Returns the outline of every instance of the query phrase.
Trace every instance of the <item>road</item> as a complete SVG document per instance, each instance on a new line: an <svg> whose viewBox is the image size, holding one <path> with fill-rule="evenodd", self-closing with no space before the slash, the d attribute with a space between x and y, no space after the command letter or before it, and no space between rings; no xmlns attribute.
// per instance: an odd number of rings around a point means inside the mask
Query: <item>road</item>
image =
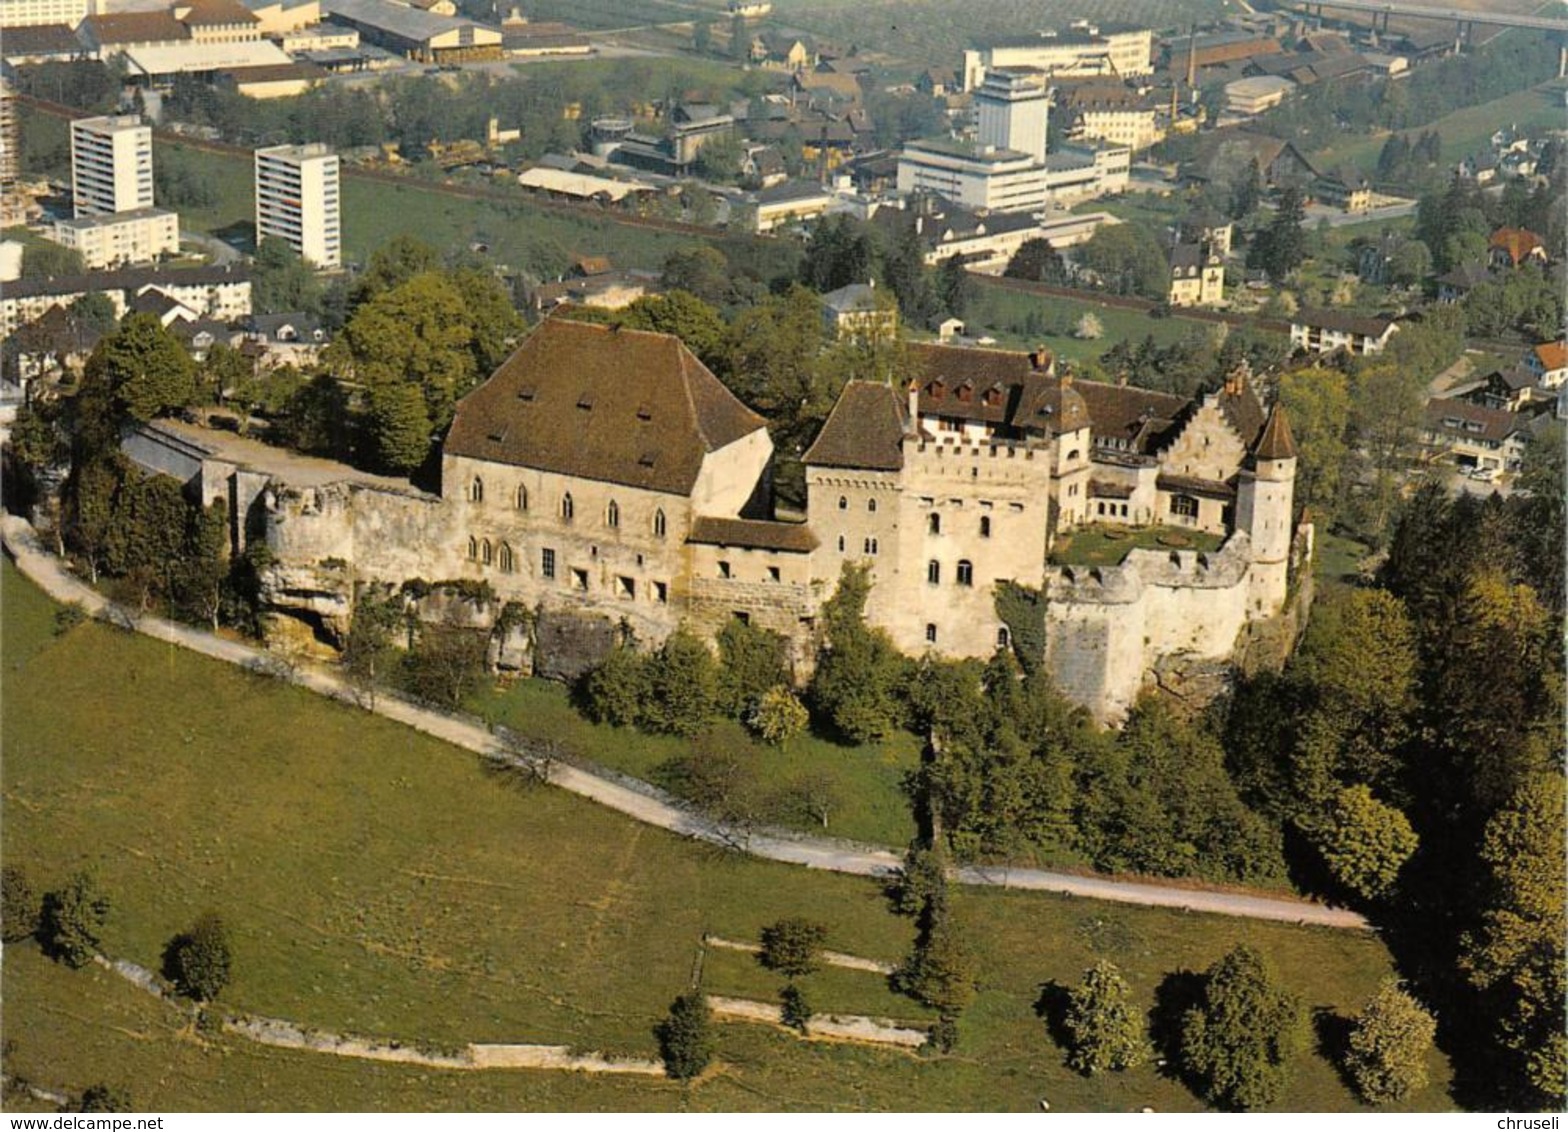
<svg viewBox="0 0 1568 1132"><path fill-rule="evenodd" d="M145 614L133 619L67 570L60 560L45 550L31 526L18 516L0 517L0 536L21 572L58 601L79 603L89 614L126 624L147 635L235 665L273 672L319 694L366 709L447 742L492 758L513 758L482 725L380 694L368 704L331 669L302 665L289 670L274 653ZM747 834L720 824L655 794L638 790L582 768L557 762L549 771L552 784L638 820L696 840L731 847L765 859L845 874L881 877L898 870L902 857L887 849L777 831ZM1355 912L1306 901L1133 882L1035 869L967 867L957 870L957 881L968 885L1042 891L1143 906L1169 908L1279 922L1365 930L1371 925Z"/></svg>

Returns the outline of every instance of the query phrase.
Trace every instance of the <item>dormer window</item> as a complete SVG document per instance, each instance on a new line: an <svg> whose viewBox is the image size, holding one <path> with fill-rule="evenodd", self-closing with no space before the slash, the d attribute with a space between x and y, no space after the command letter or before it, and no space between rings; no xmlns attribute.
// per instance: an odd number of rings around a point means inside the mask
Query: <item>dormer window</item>
<svg viewBox="0 0 1568 1132"><path fill-rule="evenodd" d="M957 399L962 403L970 403L973 399L974 388L972 382L966 381L957 387L956 392Z"/></svg>
<svg viewBox="0 0 1568 1132"><path fill-rule="evenodd" d="M928 394L936 399L942 399L946 394L946 388L944 383L940 379L931 381L928 385L927 390Z"/></svg>
<svg viewBox="0 0 1568 1132"><path fill-rule="evenodd" d="M578 408L584 410L592 410L594 403L594 399L591 392L585 391L579 396L577 403Z"/></svg>
<svg viewBox="0 0 1568 1132"><path fill-rule="evenodd" d="M637 419L644 422L652 420L652 412L651 407L646 404L642 404L638 408L636 412Z"/></svg>

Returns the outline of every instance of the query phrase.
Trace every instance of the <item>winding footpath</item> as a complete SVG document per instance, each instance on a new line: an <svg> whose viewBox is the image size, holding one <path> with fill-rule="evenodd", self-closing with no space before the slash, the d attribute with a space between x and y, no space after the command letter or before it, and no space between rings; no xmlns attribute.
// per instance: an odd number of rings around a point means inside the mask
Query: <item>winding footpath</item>
<svg viewBox="0 0 1568 1132"><path fill-rule="evenodd" d="M130 625L145 635L248 669L273 672L321 695L367 710L492 759L520 761L483 726L382 694L367 705L337 673L318 667L283 668L274 653L149 615L131 617L71 573L59 559L44 549L31 525L18 516L0 517L0 537L20 571L58 602L79 604L88 614ZM890 875L901 866L902 856L887 849L776 831L743 833L654 795L577 766L557 762L549 768L550 783L635 819L701 841L740 849L756 857L834 872L874 877ZM1047 892L1129 904L1354 930L1370 930L1371 924L1358 913L1303 900L1144 883L1027 868L969 866L957 870L957 879L963 884Z"/></svg>

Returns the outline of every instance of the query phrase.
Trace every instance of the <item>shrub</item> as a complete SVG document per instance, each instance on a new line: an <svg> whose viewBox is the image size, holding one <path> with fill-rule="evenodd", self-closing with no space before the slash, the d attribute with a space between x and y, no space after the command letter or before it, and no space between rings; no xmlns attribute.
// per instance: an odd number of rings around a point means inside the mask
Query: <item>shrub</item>
<svg viewBox="0 0 1568 1132"><path fill-rule="evenodd" d="M78 968L88 963L98 951L110 907L108 899L99 892L92 876L83 872L75 875L63 888L47 893L43 899L40 912L39 937L46 953L73 968Z"/></svg>
<svg viewBox="0 0 1568 1132"><path fill-rule="evenodd" d="M16 942L37 935L40 919L40 901L24 870L17 866L6 866L0 873L0 937L6 942Z"/></svg>
<svg viewBox="0 0 1568 1132"><path fill-rule="evenodd" d="M783 974L792 979L808 975L818 968L828 929L821 923L798 917L783 918L764 928L761 933L762 950L759 959L765 967Z"/></svg>
<svg viewBox="0 0 1568 1132"><path fill-rule="evenodd" d="M746 715L745 722L751 733L764 742L774 746L780 746L804 731L809 722L809 713L799 699L785 686L770 688L759 697Z"/></svg>
<svg viewBox="0 0 1568 1132"><path fill-rule="evenodd" d="M812 1012L811 1007L804 992L794 983L790 983L781 990L781 1019L784 1025L798 1030L803 1034L807 1033Z"/></svg>
<svg viewBox="0 0 1568 1132"><path fill-rule="evenodd" d="M53 631L55 636L62 636L78 625L89 619L85 608L79 603L74 602L62 606L55 611L53 622Z"/></svg>
<svg viewBox="0 0 1568 1132"><path fill-rule="evenodd" d="M1287 1077L1286 1065L1304 1043L1304 1016L1300 1000L1279 987L1263 956L1251 946L1239 945L1208 969L1199 1003L1184 1015L1181 1026L1180 1056L1184 1069L1193 1077L1206 1101L1231 1108L1252 1109L1266 1105L1276 1098Z"/></svg>
<svg viewBox="0 0 1568 1132"><path fill-rule="evenodd" d="M191 929L174 937L165 950L165 972L182 994L199 1001L210 1001L218 995L230 979L232 954L226 930L216 913L208 912L200 916Z"/></svg>
<svg viewBox="0 0 1568 1132"><path fill-rule="evenodd" d="M630 647L618 647L609 653L602 662L585 675L581 687L582 707L593 721L619 727L630 726L638 722L645 707L648 694L648 674L646 661Z"/></svg>
<svg viewBox="0 0 1568 1132"><path fill-rule="evenodd" d="M78 1111L85 1113L96 1112L122 1113L135 1111L130 1094L124 1087L98 1083L87 1088L82 1095Z"/></svg>
<svg viewBox="0 0 1568 1132"><path fill-rule="evenodd" d="M1379 1104L1398 1101L1427 1084L1427 1056L1432 1047L1436 1029L1432 1016L1393 979L1387 979L1356 1018L1350 1035L1345 1067L1358 1092L1370 1103Z"/></svg>
<svg viewBox="0 0 1568 1132"><path fill-rule="evenodd" d="M657 1028L656 1033L667 1074L676 1080L688 1080L697 1076L706 1068L712 1057L711 1013L702 994L694 990L682 995L675 1000L665 1021Z"/></svg>
<svg viewBox="0 0 1568 1132"><path fill-rule="evenodd" d="M1065 1023L1071 1038L1070 1066L1086 1075L1105 1070L1123 1070L1140 1064L1146 1055L1147 1041L1143 1018L1132 1009L1129 987L1114 964L1102 960L1086 972L1083 983L1071 991Z"/></svg>

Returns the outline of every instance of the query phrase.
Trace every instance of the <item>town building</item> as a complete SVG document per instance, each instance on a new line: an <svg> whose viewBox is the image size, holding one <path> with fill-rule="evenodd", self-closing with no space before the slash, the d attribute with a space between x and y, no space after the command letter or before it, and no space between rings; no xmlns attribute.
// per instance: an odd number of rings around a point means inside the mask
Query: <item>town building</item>
<svg viewBox="0 0 1568 1132"><path fill-rule="evenodd" d="M56 221L52 236L54 241L78 252L89 270L102 270L152 262L179 252L179 219L175 212L156 208L146 208L104 215L94 215Z"/></svg>
<svg viewBox="0 0 1568 1132"><path fill-rule="evenodd" d="M333 269L342 265L340 179L339 158L326 145L278 146L254 151L254 185L257 240L280 237L305 259L318 268Z"/></svg>
<svg viewBox="0 0 1568 1132"><path fill-rule="evenodd" d="M1529 417L1505 409L1489 408L1456 398L1434 398L1426 405L1424 440L1433 455L1451 462L1463 470L1517 471L1521 467L1530 434Z"/></svg>
<svg viewBox="0 0 1568 1132"><path fill-rule="evenodd" d="M1313 184L1315 194L1322 203L1339 208L1346 213L1368 212L1372 206L1372 186L1370 178L1357 168L1345 165L1320 175Z"/></svg>
<svg viewBox="0 0 1568 1132"><path fill-rule="evenodd" d="M1293 347L1312 353L1326 354L1344 350L1355 355L1380 354L1399 325L1394 320L1379 316L1364 316L1350 312L1302 307L1292 319L1291 340Z"/></svg>
<svg viewBox="0 0 1568 1132"><path fill-rule="evenodd" d="M69 62L83 56L85 49L71 28L64 24L42 24L6 29L4 36L0 38L0 54L7 68L48 63Z"/></svg>
<svg viewBox="0 0 1568 1132"><path fill-rule="evenodd" d="M890 341L896 338L898 329L897 304L886 293L878 294L874 280L866 283L852 283L821 295L824 330L835 339L851 339L867 341Z"/></svg>
<svg viewBox="0 0 1568 1132"><path fill-rule="evenodd" d="M1534 377L1539 387L1551 389L1568 384L1568 340L1559 339L1537 344L1525 353L1522 364Z"/></svg>
<svg viewBox="0 0 1568 1132"><path fill-rule="evenodd" d="M19 279L0 290L0 336L7 336L56 307L67 307L87 294L99 293L108 299L118 319L140 295L150 290L161 291L196 312L199 317L225 322L239 321L251 315L251 280L248 272L241 267L189 267L176 270L134 269L37 279Z"/></svg>
<svg viewBox="0 0 1568 1132"><path fill-rule="evenodd" d="M898 156L897 189L900 194L932 192L969 209L1002 212L1039 212L1048 205L1048 169L1030 153L997 147L991 144L943 137L909 141Z"/></svg>
<svg viewBox="0 0 1568 1132"><path fill-rule="evenodd" d="M1495 270L1511 270L1526 264L1546 264L1550 257L1541 237L1530 230L1510 227L1503 227L1493 232L1488 241L1488 265Z"/></svg>
<svg viewBox="0 0 1568 1132"><path fill-rule="evenodd" d="M966 91L978 90L990 71L997 68L1024 67L1036 69L1056 77L1107 76L1124 78L1150 74L1153 69L1153 33L1151 29L1122 25L1097 25L1082 21L1062 31L1043 31L1035 35L1011 38L963 52L962 88Z"/></svg>
<svg viewBox="0 0 1568 1132"><path fill-rule="evenodd" d="M151 128L143 124L138 115L78 119L71 123L72 185L74 216L79 217L102 215L152 208L154 203L152 142Z"/></svg>
<svg viewBox="0 0 1568 1132"><path fill-rule="evenodd" d="M102 0L0 0L0 28L8 29L22 27L59 24L74 28L89 16L96 14L102 10Z"/></svg>
<svg viewBox="0 0 1568 1132"><path fill-rule="evenodd" d="M1097 140L1128 148L1135 152L1148 148L1163 140L1166 132L1161 122L1161 105L1158 100L1124 84L1087 82L1061 85L1057 90L1058 105L1067 125L1067 135L1077 140Z"/></svg>
<svg viewBox="0 0 1568 1132"><path fill-rule="evenodd" d="M1183 242L1175 245L1171 254L1171 278L1167 300L1172 307L1202 306L1206 308L1222 304L1225 270L1223 258L1214 247L1198 242Z"/></svg>
<svg viewBox="0 0 1568 1132"><path fill-rule="evenodd" d="M1046 156L1050 96L1044 81L1044 73L1038 70L1018 68L1000 69L992 68L973 98L977 124L977 136L982 145L1029 154L1038 164L1043 164Z"/></svg>
<svg viewBox="0 0 1568 1132"><path fill-rule="evenodd" d="M496 62L504 58L503 35L500 29L384 0L321 0L321 12L332 21L357 30L363 41L419 62L436 63Z"/></svg>
<svg viewBox="0 0 1568 1132"><path fill-rule="evenodd" d="M24 222L26 217L26 203L20 195L20 139L19 126L13 94L8 80L0 76L0 224L11 226Z"/></svg>

